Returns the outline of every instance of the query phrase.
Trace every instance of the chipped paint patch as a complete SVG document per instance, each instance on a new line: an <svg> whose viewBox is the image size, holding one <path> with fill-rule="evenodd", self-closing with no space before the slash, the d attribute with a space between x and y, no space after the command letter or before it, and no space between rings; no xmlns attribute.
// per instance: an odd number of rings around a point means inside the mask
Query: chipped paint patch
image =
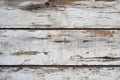
<svg viewBox="0 0 120 80"><path fill-rule="evenodd" d="M115 32L114 31L104 30L88 30L85 32L93 33L91 34L96 34L104 36L108 36L113 37L113 36Z"/></svg>
<svg viewBox="0 0 120 80"><path fill-rule="evenodd" d="M54 73L63 71L63 69L59 69L55 68L56 69L45 69L45 72L48 73Z"/></svg>
<svg viewBox="0 0 120 80"><path fill-rule="evenodd" d="M13 54L16 55L35 55L41 52L35 51L26 51L24 52L17 52Z"/></svg>

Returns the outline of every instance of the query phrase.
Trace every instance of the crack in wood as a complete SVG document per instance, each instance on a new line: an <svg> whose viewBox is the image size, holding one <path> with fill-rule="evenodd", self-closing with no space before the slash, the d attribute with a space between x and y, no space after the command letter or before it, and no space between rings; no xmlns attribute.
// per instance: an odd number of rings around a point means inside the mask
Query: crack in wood
<svg viewBox="0 0 120 80"><path fill-rule="evenodd" d="M60 43L70 43L72 41L68 40L56 40L53 42Z"/></svg>
<svg viewBox="0 0 120 80"><path fill-rule="evenodd" d="M25 68L33 68L34 69L42 67L54 67L52 68L57 67L63 68L61 67L66 68L72 67L75 68L73 67L77 68L75 67L82 68L88 68L89 67L94 68L95 67L100 68L107 67L105 68L110 67L120 67L120 65L109 65L105 64L107 65L0 65L0 67L9 68L15 68L13 67L18 68L20 67L21 68L27 67Z"/></svg>
<svg viewBox="0 0 120 80"><path fill-rule="evenodd" d="M70 60L85 61L89 62L87 61L91 62L92 61L101 61L105 62L110 61L116 61L120 60L120 57L110 57L106 56L102 57L86 57L88 58L84 57L80 56L81 55L77 55L75 56L71 56Z"/></svg>
<svg viewBox="0 0 120 80"><path fill-rule="evenodd" d="M28 37L25 39L33 39L40 40L38 39L42 40L51 39L49 35L48 37L42 37L44 38L40 37L42 38L34 37Z"/></svg>
<svg viewBox="0 0 120 80"><path fill-rule="evenodd" d="M118 30L119 32L120 28L0 28L0 30Z"/></svg>

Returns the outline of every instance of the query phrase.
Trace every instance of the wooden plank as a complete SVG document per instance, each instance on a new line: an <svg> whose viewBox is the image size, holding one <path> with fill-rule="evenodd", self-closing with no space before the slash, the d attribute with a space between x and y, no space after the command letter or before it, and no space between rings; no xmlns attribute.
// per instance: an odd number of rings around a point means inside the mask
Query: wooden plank
<svg viewBox="0 0 120 80"><path fill-rule="evenodd" d="M114 68L110 67L112 68L0 68L0 80L119 80L120 78L120 68Z"/></svg>
<svg viewBox="0 0 120 80"><path fill-rule="evenodd" d="M0 65L30 65L28 64L37 65L120 65L120 53L119 55L120 49L120 31L114 30L0 30Z"/></svg>
<svg viewBox="0 0 120 80"><path fill-rule="evenodd" d="M30 2L26 3L21 1L17 1L19 2L15 4L11 3L13 2L5 3L2 1L4 0L0 1L0 28L120 28L120 3L114 1L110 2L105 2L101 1L96 2L86 1L81 1L69 2L72 4L67 4L67 3L63 5L60 5L54 8L42 8L38 10L39 9L35 7L35 5L33 6L37 9L31 10L24 10L27 9L23 7L27 7L25 6L29 5L32 3L35 4L35 3L34 2ZM37 6L39 3L36 4ZM23 9L20 9L21 8Z"/></svg>

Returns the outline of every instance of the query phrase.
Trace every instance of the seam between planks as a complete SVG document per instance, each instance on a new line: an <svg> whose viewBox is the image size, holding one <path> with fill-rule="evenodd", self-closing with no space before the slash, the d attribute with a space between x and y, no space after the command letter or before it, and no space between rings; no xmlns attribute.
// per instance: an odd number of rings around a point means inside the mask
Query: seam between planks
<svg viewBox="0 0 120 80"><path fill-rule="evenodd" d="M120 28L0 28L0 30L120 30Z"/></svg>
<svg viewBox="0 0 120 80"><path fill-rule="evenodd" d="M57 68L62 67L79 67L83 68L94 67L99 67L97 68L102 67L120 67L120 65L0 65L0 67L28 67L33 68L46 67L59 67Z"/></svg>

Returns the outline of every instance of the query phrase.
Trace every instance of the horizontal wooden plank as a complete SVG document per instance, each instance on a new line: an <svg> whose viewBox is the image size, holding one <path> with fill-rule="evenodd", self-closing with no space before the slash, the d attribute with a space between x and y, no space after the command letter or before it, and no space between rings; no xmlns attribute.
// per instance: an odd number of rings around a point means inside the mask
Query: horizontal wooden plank
<svg viewBox="0 0 120 80"><path fill-rule="evenodd" d="M71 4L68 4L60 5L54 8L42 8L38 10L39 9L35 7L37 6L35 5L39 5L39 2L36 4L33 2L27 2L17 0L15 5L14 0L12 4L12 1L8 2L9 1L5 2L3 1L4 0L0 1L0 18L1 16L0 23L0 28L120 28L120 3L114 1L110 2L105 2L99 1L101 2L81 1L71 2ZM30 4L34 3L34 7L31 7ZM36 9L32 10L31 10L27 7L34 8ZM27 10L24 9L29 9Z"/></svg>
<svg viewBox="0 0 120 80"><path fill-rule="evenodd" d="M0 68L0 80L119 80L120 78L120 68L114 68L110 67L112 68Z"/></svg>
<svg viewBox="0 0 120 80"><path fill-rule="evenodd" d="M31 64L32 65L120 65L120 53L119 55L120 49L120 31L116 30L0 30L0 65L27 65Z"/></svg>

